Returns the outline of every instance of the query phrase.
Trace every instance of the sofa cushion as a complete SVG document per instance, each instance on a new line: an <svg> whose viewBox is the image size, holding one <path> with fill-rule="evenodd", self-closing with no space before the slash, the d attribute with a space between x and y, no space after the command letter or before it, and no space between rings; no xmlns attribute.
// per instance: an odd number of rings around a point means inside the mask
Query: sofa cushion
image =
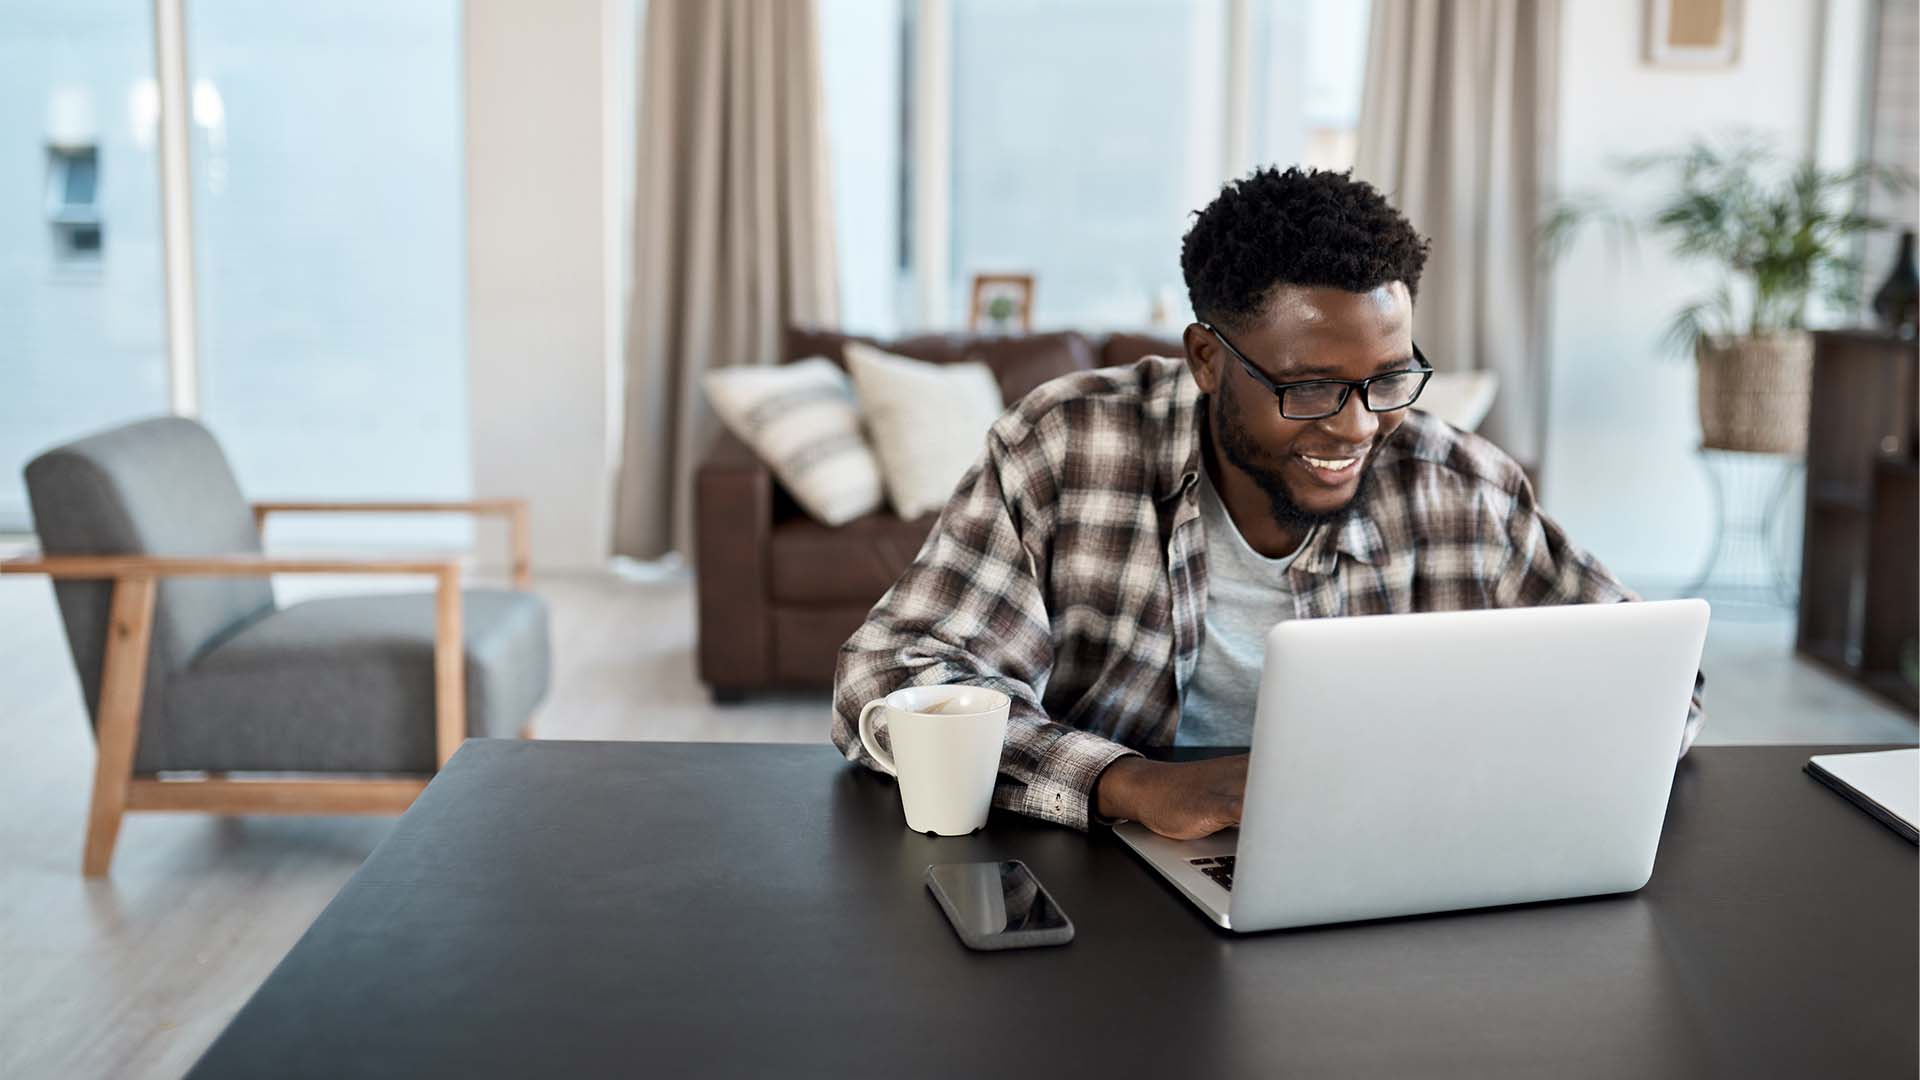
<svg viewBox="0 0 1920 1080"><path fill-rule="evenodd" d="M933 364L898 356L859 342L846 344L849 367L872 448L879 462L889 504L897 515L910 519L941 510L960 479L981 458L988 431L1002 413L1002 401L997 383L986 366L978 363Z"/></svg>
<svg viewBox="0 0 1920 1080"><path fill-rule="evenodd" d="M829 527L802 516L779 522L772 530L769 555L771 599L777 603L818 604L852 603L872 606L914 560L938 517L932 514L906 521L890 513L877 513L858 518L839 527Z"/></svg>
<svg viewBox="0 0 1920 1080"><path fill-rule="evenodd" d="M1039 385L1059 377L1096 366L1094 349L1086 338L1074 331L1013 337L982 337L966 348L962 358L984 362L994 370L1001 386L1003 399L1010 406Z"/></svg>
<svg viewBox="0 0 1920 1080"><path fill-rule="evenodd" d="M849 340L862 342L896 354L929 363L984 362L993 372L1008 406L1042 383L1066 374L1096 367L1096 353L1090 341L1078 332L1064 331L1008 337L965 334L921 335L890 342L872 338L806 327L789 327L786 334L786 362L821 356L845 367L844 344Z"/></svg>
<svg viewBox="0 0 1920 1080"><path fill-rule="evenodd" d="M1101 344L1099 367L1114 367L1130 365L1148 356L1179 357L1184 356L1184 345L1178 336L1159 336L1135 333L1117 333L1110 336Z"/></svg>
<svg viewBox="0 0 1920 1080"><path fill-rule="evenodd" d="M864 435L858 404L846 373L829 362L817 359L779 366L747 365L709 371L702 380L711 406L732 433L754 450L807 512L828 524L838 524L878 509L883 502L879 463Z"/></svg>
<svg viewBox="0 0 1920 1080"><path fill-rule="evenodd" d="M796 689L805 688L831 689L840 647L863 625L870 610L871 602L822 607L776 607L769 612L772 654L771 680L775 684Z"/></svg>

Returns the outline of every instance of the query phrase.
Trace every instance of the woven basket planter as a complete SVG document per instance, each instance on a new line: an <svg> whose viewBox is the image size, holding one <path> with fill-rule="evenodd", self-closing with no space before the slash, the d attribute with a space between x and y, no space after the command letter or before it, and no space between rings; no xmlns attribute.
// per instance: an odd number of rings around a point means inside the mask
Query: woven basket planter
<svg viewBox="0 0 1920 1080"><path fill-rule="evenodd" d="M1813 348L1812 336L1804 331L1788 331L1763 336L1719 339L1701 337L1695 348L1698 371L1698 408L1703 447L1757 453L1802 454L1806 444Z"/></svg>

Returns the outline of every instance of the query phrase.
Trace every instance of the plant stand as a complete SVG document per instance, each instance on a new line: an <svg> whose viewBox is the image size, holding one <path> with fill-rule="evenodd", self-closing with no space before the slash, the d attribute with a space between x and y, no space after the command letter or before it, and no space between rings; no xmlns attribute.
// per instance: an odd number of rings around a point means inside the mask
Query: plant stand
<svg viewBox="0 0 1920 1080"><path fill-rule="evenodd" d="M1702 447L1697 451L1712 488L1714 527L1712 547L1702 570L1681 595L1703 597L1717 604L1766 609L1793 608L1798 600L1798 552L1783 551L1782 537L1797 537L1797 528L1782 519L1793 505L1790 495L1806 464L1800 455L1735 451Z"/></svg>

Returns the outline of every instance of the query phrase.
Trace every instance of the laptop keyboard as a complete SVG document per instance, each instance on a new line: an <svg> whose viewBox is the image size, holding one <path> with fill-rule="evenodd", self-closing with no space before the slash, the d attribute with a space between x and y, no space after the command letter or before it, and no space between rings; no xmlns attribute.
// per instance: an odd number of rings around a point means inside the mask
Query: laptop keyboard
<svg viewBox="0 0 1920 1080"><path fill-rule="evenodd" d="M1236 855L1225 855L1217 857L1190 859L1189 863L1210 879L1223 888L1230 891L1232 886Z"/></svg>

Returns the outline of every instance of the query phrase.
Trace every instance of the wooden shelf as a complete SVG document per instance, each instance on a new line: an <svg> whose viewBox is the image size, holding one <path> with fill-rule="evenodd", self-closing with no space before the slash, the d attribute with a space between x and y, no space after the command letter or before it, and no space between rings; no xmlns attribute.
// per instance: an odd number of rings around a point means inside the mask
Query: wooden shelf
<svg viewBox="0 0 1920 1080"><path fill-rule="evenodd" d="M1903 676L1895 672L1870 671L1859 674L1858 680L1865 688L1900 708L1920 727L1920 718L1916 718L1916 710L1920 708L1920 698L1913 684L1907 682Z"/></svg>
<svg viewBox="0 0 1920 1080"><path fill-rule="evenodd" d="M1911 481L1916 467L1902 456L1888 456L1889 447L1910 448L1914 429L1915 343L1875 329L1816 332L1806 458L1808 472L1796 651L1911 712L1914 707L1914 688L1891 666L1914 635L1914 609L1894 599L1914 596L1915 526Z"/></svg>

